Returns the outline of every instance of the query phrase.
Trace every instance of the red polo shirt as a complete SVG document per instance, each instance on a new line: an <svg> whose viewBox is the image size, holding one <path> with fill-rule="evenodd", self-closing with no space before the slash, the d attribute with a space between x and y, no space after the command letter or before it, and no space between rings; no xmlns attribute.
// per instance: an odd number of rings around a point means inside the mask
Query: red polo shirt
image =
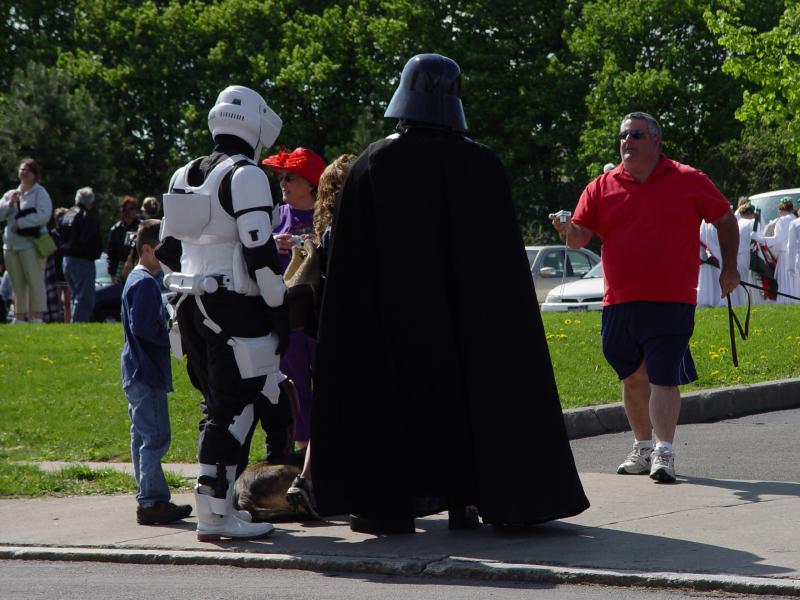
<svg viewBox="0 0 800 600"><path fill-rule="evenodd" d="M644 182L639 182L626 172L622 164L613 170L598 177L587 185L581 196L573 216L573 222L597 233L602 241L602 261L605 281L604 306L634 301L654 301L696 304L698 272L699 227L702 219L713 224L731 210L730 205L704 173L692 167L673 161L662 155L655 169Z"/></svg>

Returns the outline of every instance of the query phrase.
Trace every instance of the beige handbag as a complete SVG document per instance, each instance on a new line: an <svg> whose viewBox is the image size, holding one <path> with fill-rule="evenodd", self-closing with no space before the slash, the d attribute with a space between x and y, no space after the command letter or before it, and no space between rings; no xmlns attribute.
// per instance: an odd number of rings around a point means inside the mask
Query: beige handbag
<svg viewBox="0 0 800 600"><path fill-rule="evenodd" d="M321 282L321 269L319 251L313 241L306 239L302 247L294 246L292 249L292 256L289 264L284 273L284 280L287 287L290 288L303 285L310 285L315 294L319 290Z"/></svg>

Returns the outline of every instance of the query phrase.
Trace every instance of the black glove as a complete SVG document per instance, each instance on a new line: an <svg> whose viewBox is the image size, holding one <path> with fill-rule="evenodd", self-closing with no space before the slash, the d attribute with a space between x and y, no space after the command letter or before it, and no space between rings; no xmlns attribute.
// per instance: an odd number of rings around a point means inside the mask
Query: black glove
<svg viewBox="0 0 800 600"><path fill-rule="evenodd" d="M169 236L159 243L155 250L155 256L159 261L173 271L180 271L180 261L182 253L182 243L175 238Z"/></svg>
<svg viewBox="0 0 800 600"><path fill-rule="evenodd" d="M284 302L281 306L272 308L273 322L273 331L278 337L279 342L276 351L276 355L284 355L288 348L289 344L290 325L288 304L284 296Z"/></svg>

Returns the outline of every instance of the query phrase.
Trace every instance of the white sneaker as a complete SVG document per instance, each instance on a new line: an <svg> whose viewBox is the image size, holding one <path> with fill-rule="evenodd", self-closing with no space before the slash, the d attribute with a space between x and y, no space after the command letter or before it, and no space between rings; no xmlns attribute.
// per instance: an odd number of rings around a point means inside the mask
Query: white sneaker
<svg viewBox="0 0 800 600"><path fill-rule="evenodd" d="M28 324L28 321L21 319L13 318L10 324L15 325L24 324Z"/></svg>
<svg viewBox="0 0 800 600"><path fill-rule="evenodd" d="M650 478L660 483L672 483L676 481L676 475L674 465L674 453L668 452L653 452L652 457L652 464L650 472Z"/></svg>
<svg viewBox="0 0 800 600"><path fill-rule="evenodd" d="M651 456L653 452L653 447L645 448L633 448L626 458L624 462L620 464L617 470L617 474L634 474L639 475L651 473Z"/></svg>

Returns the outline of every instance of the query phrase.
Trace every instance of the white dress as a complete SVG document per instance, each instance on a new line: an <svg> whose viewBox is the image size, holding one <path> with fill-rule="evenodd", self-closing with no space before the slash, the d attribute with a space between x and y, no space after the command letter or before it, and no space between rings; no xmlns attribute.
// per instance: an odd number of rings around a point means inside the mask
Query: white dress
<svg viewBox="0 0 800 600"><path fill-rule="evenodd" d="M739 232L739 244L737 252L737 266L741 281L757 285L761 285L760 278L749 270L751 241L750 234L753 230L754 219L741 217L738 222ZM731 301L733 305L738 306L746 304L747 300L747 293L749 292L752 304L763 303L763 297L760 291L751 289L747 290L742 286L738 286L731 294Z"/></svg>
<svg viewBox="0 0 800 600"><path fill-rule="evenodd" d="M790 224L788 236L786 257L785 257L789 283L786 293L795 296L800 297L800 219L796 219ZM800 301L796 300L786 299L789 303L798 303Z"/></svg>
<svg viewBox="0 0 800 600"><path fill-rule="evenodd" d="M780 216L775 226L773 235L765 237L766 242L777 261L775 272L775 276L778 286L778 291L789 293L792 286L789 277L789 268L787 254L788 239L790 227L796 218L793 214ZM779 295L775 303L784 304L788 304L790 300Z"/></svg>
<svg viewBox="0 0 800 600"><path fill-rule="evenodd" d="M699 249L701 261L706 260L708 251L719 263L719 268L705 262L701 262L698 277L697 302L697 307L716 307L724 300L720 297L721 291L719 281L720 271L722 264L719 242L716 228L711 224L703 221L700 226L700 244Z"/></svg>

